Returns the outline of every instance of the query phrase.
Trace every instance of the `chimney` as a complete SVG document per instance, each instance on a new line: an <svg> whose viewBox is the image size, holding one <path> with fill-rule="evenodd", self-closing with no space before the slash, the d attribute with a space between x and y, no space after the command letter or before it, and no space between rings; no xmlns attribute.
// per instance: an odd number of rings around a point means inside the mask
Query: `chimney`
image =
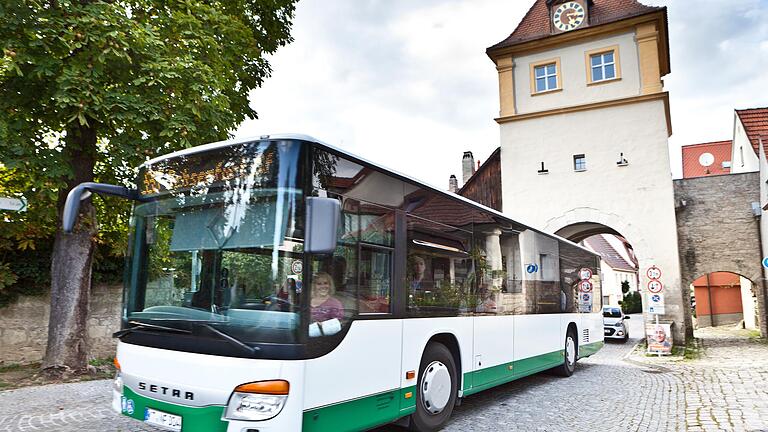
<svg viewBox="0 0 768 432"><path fill-rule="evenodd" d="M449 186L448 190L453 193L457 193L459 188L458 187L458 181L455 175L451 175L449 179Z"/></svg>
<svg viewBox="0 0 768 432"><path fill-rule="evenodd" d="M465 185L472 176L475 172L474 158L471 151L466 151L468 152L464 152L462 162L462 170L463 182Z"/></svg>

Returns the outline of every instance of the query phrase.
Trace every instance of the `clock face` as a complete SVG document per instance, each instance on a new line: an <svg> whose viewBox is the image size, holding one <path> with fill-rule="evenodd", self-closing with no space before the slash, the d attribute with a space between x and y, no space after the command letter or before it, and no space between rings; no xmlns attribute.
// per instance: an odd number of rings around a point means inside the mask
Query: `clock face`
<svg viewBox="0 0 768 432"><path fill-rule="evenodd" d="M584 8L580 3L574 1L570 1L560 5L555 11L553 15L553 23L555 27L561 31L569 31L579 27L584 22L586 15Z"/></svg>

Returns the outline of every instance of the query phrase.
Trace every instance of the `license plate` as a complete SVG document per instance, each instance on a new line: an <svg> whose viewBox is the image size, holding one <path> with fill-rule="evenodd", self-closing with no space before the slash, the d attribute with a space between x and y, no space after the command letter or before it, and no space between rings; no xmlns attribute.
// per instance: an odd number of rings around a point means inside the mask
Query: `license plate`
<svg viewBox="0 0 768 432"><path fill-rule="evenodd" d="M180 416L167 413L148 408L146 408L144 421L146 423L173 431L180 432L182 427L182 417Z"/></svg>

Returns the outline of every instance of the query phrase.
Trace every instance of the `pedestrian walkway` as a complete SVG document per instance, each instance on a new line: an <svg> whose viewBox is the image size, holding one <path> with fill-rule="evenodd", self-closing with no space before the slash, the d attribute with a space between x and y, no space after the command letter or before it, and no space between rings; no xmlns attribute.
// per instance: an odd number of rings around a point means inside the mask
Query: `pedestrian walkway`
<svg viewBox="0 0 768 432"><path fill-rule="evenodd" d="M768 344L755 338L752 332L728 326L729 327L710 327L697 330L695 334L703 348L700 358L689 362L682 362L676 365L674 369L681 377L685 390L685 407L687 431L768 431Z"/></svg>

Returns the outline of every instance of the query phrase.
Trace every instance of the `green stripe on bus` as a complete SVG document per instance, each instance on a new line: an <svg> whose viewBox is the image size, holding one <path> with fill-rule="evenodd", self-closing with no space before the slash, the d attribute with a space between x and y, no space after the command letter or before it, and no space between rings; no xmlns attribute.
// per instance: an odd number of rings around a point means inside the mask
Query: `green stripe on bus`
<svg viewBox="0 0 768 432"><path fill-rule="evenodd" d="M145 413L145 408L149 408L171 414L182 416L182 432L225 432L227 428L227 422L221 420L225 407L223 406L193 407L179 405L168 403L145 397L136 393L126 386L123 386L123 397L133 402L133 413L131 414L123 410L124 415L143 421Z"/></svg>
<svg viewBox="0 0 768 432"><path fill-rule="evenodd" d="M412 386L404 389L397 389L340 403L305 411L303 415L303 423L302 432L334 432L353 431L365 429L388 423L415 411L416 387ZM410 397L406 400L405 395L410 392Z"/></svg>
<svg viewBox="0 0 768 432"><path fill-rule="evenodd" d="M469 388L465 383L464 396L469 395L542 371L558 366L563 363L563 351L560 350L540 355L471 372L464 374L464 382L479 383Z"/></svg>
<svg viewBox="0 0 768 432"><path fill-rule="evenodd" d="M600 341L592 343L583 345L579 347L579 357L587 357L592 355L599 351L604 345L604 341Z"/></svg>

